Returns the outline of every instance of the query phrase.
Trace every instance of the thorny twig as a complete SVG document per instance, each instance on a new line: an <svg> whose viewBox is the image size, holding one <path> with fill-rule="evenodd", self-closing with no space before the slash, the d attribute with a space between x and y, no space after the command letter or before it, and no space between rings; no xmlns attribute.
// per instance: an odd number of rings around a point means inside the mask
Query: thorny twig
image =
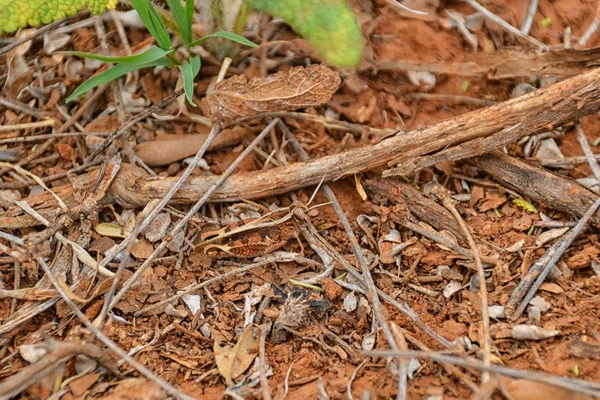
<svg viewBox="0 0 600 400"><path fill-rule="evenodd" d="M215 191L237 168L241 162L245 159L270 131L278 123L279 119L274 119L236 159L219 178L215 183L188 212L185 217L180 220L161 243L130 278L126 281L121 289L115 296L111 303L110 308L114 306L137 280L143 272L151 263L166 247L173 238L201 208ZM206 149L213 138L209 136L202 147ZM214 129L210 132L215 132L215 137L218 129ZM200 157L198 159L194 165L198 162Z"/></svg>
<svg viewBox="0 0 600 400"><path fill-rule="evenodd" d="M397 132L396 130L390 129L382 129L371 127L367 125L357 124L335 119L325 116L309 114L300 112L285 111L283 112L268 112L253 116L245 117L236 120L233 124L237 124L259 118L291 118L320 123L327 128L340 130L349 131L355 134L360 134L366 130L378 135L391 135Z"/></svg>
<svg viewBox="0 0 600 400"><path fill-rule="evenodd" d="M554 267L560 258L587 224L592 216L600 206L600 198L598 198L578 222L576 226L569 231L561 240L550 247L541 258L536 261L530 268L527 274L515 289L511 295L505 309L511 320L516 320L520 316L531 300L547 276Z"/></svg>
<svg viewBox="0 0 600 400"><path fill-rule="evenodd" d="M136 360L130 356L111 340L100 331L93 324L82 312L65 291L43 258L39 257L37 261L65 302L80 320L90 331L93 334L111 350L128 363L142 375L148 379L156 383L164 390L171 395L179 399L186 400L193 400L193 398L184 394L168 383L158 377Z"/></svg>
<svg viewBox="0 0 600 400"><path fill-rule="evenodd" d="M485 366L489 367L491 363L491 347L490 324L488 305L488 297L485 273L478 248L465 222L456 208L452 200L447 193L441 193L443 205L451 212L462 229L471 249L477 270L479 281L479 287L481 302L482 331L483 337L483 361ZM482 374L482 383L488 382L489 376L486 374Z"/></svg>
<svg viewBox="0 0 600 400"><path fill-rule="evenodd" d="M530 371L514 369L493 364L489 366L485 366L481 361L471 357L460 357L452 356L436 352L420 351L412 351L400 352L389 350L375 350L366 352L365 355L372 357L390 357L413 358L427 358L439 362L448 363L467 368L473 368L518 379L523 379L542 383L590 395L595 397L600 398L600 384L586 381L560 377L553 377L548 375Z"/></svg>

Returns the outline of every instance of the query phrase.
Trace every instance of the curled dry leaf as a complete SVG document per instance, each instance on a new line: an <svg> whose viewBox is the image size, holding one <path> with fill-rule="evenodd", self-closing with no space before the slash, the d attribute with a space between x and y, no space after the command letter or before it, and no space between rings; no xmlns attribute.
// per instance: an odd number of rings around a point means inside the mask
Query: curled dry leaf
<svg viewBox="0 0 600 400"><path fill-rule="evenodd" d="M214 351L217 367L220 373L225 379L229 386L233 385L233 379L241 375L251 364L257 355L258 345L253 333L253 326L246 327L235 346L221 346L219 342L215 339L214 346Z"/></svg>
<svg viewBox="0 0 600 400"><path fill-rule="evenodd" d="M549 330L533 325L517 325L512 328L512 338L516 339L525 340L541 340L553 337L561 333L557 330Z"/></svg>
<svg viewBox="0 0 600 400"><path fill-rule="evenodd" d="M206 113L212 118L226 123L238 118L255 116L267 112L289 111L311 106L318 106L327 102L336 91L341 81L338 74L325 65L316 64L305 68L300 66L285 71L279 72L265 78L257 78L249 80L245 75L236 75L217 84L213 93L207 96L203 104Z"/></svg>

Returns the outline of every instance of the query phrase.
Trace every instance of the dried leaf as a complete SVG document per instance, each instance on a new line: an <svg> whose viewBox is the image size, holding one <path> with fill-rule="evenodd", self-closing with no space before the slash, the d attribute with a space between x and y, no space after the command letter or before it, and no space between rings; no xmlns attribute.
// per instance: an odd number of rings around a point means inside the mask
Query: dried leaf
<svg viewBox="0 0 600 400"><path fill-rule="evenodd" d="M557 294L564 293L564 289L560 286L558 284L549 282L545 282L540 286L540 290L555 294Z"/></svg>
<svg viewBox="0 0 600 400"><path fill-rule="evenodd" d="M90 374L86 375L74 380L69 383L69 388L74 396L77 397L84 395L89 389L91 387L94 385L101 375L100 373Z"/></svg>
<svg viewBox="0 0 600 400"><path fill-rule="evenodd" d="M217 367L220 373L225 379L229 386L233 385L233 379L239 376L251 365L257 354L257 342L253 334L253 326L248 326L243 332L235 346L221 346L219 342L215 340L213 349L215 356Z"/></svg>
<svg viewBox="0 0 600 400"><path fill-rule="evenodd" d="M560 237L567 232L570 228L568 227L564 227L562 228L552 229L544 232L538 236L535 242L536 246L541 246L550 241Z"/></svg>
<svg viewBox="0 0 600 400"><path fill-rule="evenodd" d="M23 359L30 363L34 363L41 359L41 358L47 354L48 350L43 345L35 344L24 344L20 346L19 351L20 354Z"/></svg>
<svg viewBox="0 0 600 400"><path fill-rule="evenodd" d="M116 224L108 223L101 223L95 226L95 230L99 235L104 236L120 238L126 238L131 232L125 227Z"/></svg>
<svg viewBox="0 0 600 400"><path fill-rule="evenodd" d="M344 299L343 303L345 311L348 312L352 312L356 310L358 303L356 296L353 291L349 293L348 293Z"/></svg>
<svg viewBox="0 0 600 400"><path fill-rule="evenodd" d="M154 249L151 243L145 239L142 238L135 243L132 248L131 254L138 259L145 259L149 258L152 253L153 253Z"/></svg>
<svg viewBox="0 0 600 400"><path fill-rule="evenodd" d="M206 98L203 104L206 112L213 119L224 121L258 115L266 112L289 111L311 106L318 106L328 101L337 89L341 81L338 74L325 65L315 64L306 68L298 66L272 75L265 78L257 78L250 80L244 75L236 75L217 84L213 93Z"/></svg>
<svg viewBox="0 0 600 400"><path fill-rule="evenodd" d="M591 396L586 395L574 392L566 389L537 382L522 380L511 380L504 378L504 387L514 400L536 400L540 399L551 400L592 400Z"/></svg>
<svg viewBox="0 0 600 400"><path fill-rule="evenodd" d="M512 328L512 338L516 339L527 340L541 340L556 336L560 333L558 330L549 330L533 325L517 325Z"/></svg>

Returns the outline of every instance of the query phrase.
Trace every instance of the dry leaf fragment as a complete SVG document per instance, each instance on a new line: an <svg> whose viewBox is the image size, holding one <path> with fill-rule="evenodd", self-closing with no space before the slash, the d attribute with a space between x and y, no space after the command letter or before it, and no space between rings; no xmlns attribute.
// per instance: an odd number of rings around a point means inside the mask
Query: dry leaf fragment
<svg viewBox="0 0 600 400"><path fill-rule="evenodd" d="M253 116L268 112L289 111L311 106L318 106L327 102L336 91L341 81L338 73L331 70L328 66L321 64L316 64L305 68L300 66L276 73L265 78L257 78L249 80L245 75L236 75L217 84L213 93L207 96L203 104L205 111L211 118L225 122L240 118Z"/></svg>
<svg viewBox="0 0 600 400"><path fill-rule="evenodd" d="M512 328L512 338L522 340L541 340L553 337L561 333L557 330L550 330L546 329L533 325L522 325L517 325Z"/></svg>
<svg viewBox="0 0 600 400"><path fill-rule="evenodd" d="M256 339L254 338L252 325L249 325L243 332L238 341L233 347L227 346L221 347L219 342L215 340L213 349L215 356L217 367L221 375L225 378L226 382L229 386L233 385L233 379L241 375L251 364L257 355L258 345Z"/></svg>
<svg viewBox="0 0 600 400"><path fill-rule="evenodd" d="M540 399L551 400L592 400L591 396L578 393L562 388L532 381L504 378L503 383L504 389L516 400L536 400Z"/></svg>

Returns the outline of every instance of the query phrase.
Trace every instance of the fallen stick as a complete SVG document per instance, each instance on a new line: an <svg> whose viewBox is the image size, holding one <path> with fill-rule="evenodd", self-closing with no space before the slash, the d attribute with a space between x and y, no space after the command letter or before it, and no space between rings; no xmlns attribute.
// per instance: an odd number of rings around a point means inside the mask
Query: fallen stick
<svg viewBox="0 0 600 400"><path fill-rule="evenodd" d="M402 203L419 219L431 225L438 230L447 230L451 232L461 241L466 242L464 234L456 224L456 221L449 211L435 201L427 197L421 192L409 184L389 179L376 178L364 181L365 188L376 198L379 197L394 205Z"/></svg>
<svg viewBox="0 0 600 400"><path fill-rule="evenodd" d="M509 128L511 142L525 136L538 134L555 128L600 110L600 69L595 69L526 95L455 117L432 126L394 136L379 143L324 157L308 162L301 162L264 171L236 174L229 179L211 196L211 201L219 202L261 198L280 194L340 178L391 164L405 163L418 157L452 149L459 149L470 142L469 150L451 155L456 159L473 157L502 146L510 142L495 134ZM162 177L147 179L142 171L130 165L123 165L103 203L116 203L128 208L141 207L154 199L160 199L176 181L178 177ZM172 204L188 204L196 201L217 181L218 176L192 178L183 185L173 199ZM45 193L26 198L31 207L36 207L47 218L52 218L56 213L54 200ZM0 217L0 227L13 228L37 225L32 219L10 210ZM63 199L69 198L73 190L71 185L52 189ZM84 185L91 185L99 172L92 172L79 178ZM486 142L482 148L476 145L490 136L494 136L493 143Z"/></svg>
<svg viewBox="0 0 600 400"><path fill-rule="evenodd" d="M424 71L436 74L443 74L474 77L497 80L520 77L534 77L539 75L554 76L573 76L599 66L599 61L600 48L580 50L570 49L542 53L538 51L524 51L520 49L512 49L497 51L493 53L477 53L468 55L463 62L445 63L429 63L401 60L377 60L377 68L381 71L399 71L403 70L418 71Z"/></svg>
<svg viewBox="0 0 600 400"><path fill-rule="evenodd" d="M506 187L517 190L522 195L531 199L536 203L542 203L550 208L572 214L581 218L592 205L598 196L588 189L574 181L500 152L498 151L476 158L472 161L478 169L485 172ZM600 224L600 216L597 212L591 219L591 223Z"/></svg>

